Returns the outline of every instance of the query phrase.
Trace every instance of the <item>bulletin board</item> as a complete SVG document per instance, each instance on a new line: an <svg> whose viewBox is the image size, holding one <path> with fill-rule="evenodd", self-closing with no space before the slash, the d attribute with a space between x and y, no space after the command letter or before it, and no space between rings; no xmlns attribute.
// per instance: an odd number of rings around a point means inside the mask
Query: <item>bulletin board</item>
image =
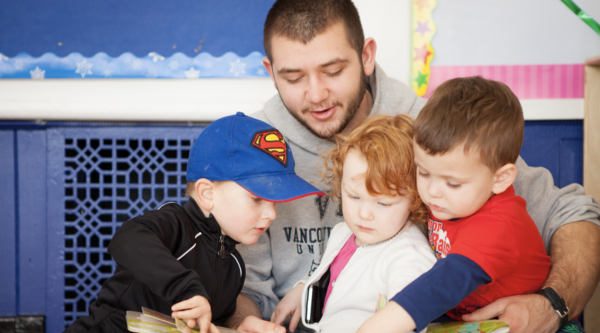
<svg viewBox="0 0 600 333"><path fill-rule="evenodd" d="M265 18L275 0L227 0L171 1L149 0L139 1L97 0L84 1L68 0L0 1L0 79L21 78L41 79L46 78L232 78L269 77L261 63L264 52L262 41L262 30Z"/></svg>
<svg viewBox="0 0 600 333"><path fill-rule="evenodd" d="M261 62L263 56L262 33L265 17L275 0L200 0L179 2L151 0L128 2L91 0L82 2L71 0L26 0L22 1L0 1L0 119L11 120L60 121L156 121L165 122L211 121L238 111L252 113L261 109L277 92ZM355 0L366 37L373 37L377 43L377 61L388 76L410 85L411 29L411 0Z"/></svg>
<svg viewBox="0 0 600 333"><path fill-rule="evenodd" d="M576 16L572 3L586 14L591 20L600 21L600 1L594 0L526 0L481 1L469 0L456 0L449 2L440 0L432 14L432 18L437 28L432 40L433 49L435 53L431 65L427 91L423 95L428 98L436 87L447 80L456 77L478 75L507 84L521 100L557 100L576 99L581 102L579 109L583 110L584 80L584 63L587 58L600 54L600 33L596 31L585 22L582 14Z"/></svg>

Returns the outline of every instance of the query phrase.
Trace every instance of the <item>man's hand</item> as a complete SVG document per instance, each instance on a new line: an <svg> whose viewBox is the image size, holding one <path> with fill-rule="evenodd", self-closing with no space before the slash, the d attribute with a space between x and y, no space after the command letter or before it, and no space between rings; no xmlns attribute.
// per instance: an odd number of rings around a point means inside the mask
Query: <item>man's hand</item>
<svg viewBox="0 0 600 333"><path fill-rule="evenodd" d="M510 333L532 332L547 333L554 333L558 331L560 323L560 319L557 313L552 307L548 299L540 295L534 294L523 295L500 298L488 305L470 314L462 316L464 321L479 321L488 320L497 317L510 326Z"/></svg>
<svg viewBox="0 0 600 333"><path fill-rule="evenodd" d="M554 234L552 238L550 253L552 264L549 275L542 289L546 287L551 287L564 299L569 311L569 319L571 320L579 315L588 301L597 285L600 277L600 259L597 255L600 251L600 228L592 223L583 221L566 224L558 229ZM485 307L476 311L472 314L463 316L464 320L471 321L486 320L497 316L509 325L511 332L528 332L553 333L558 330L560 322L557 312L553 309L549 301L541 295L532 294L530 295L513 296L499 299Z"/></svg>
<svg viewBox="0 0 600 333"><path fill-rule="evenodd" d="M301 314L301 299L303 290L305 283L298 283L296 287L289 292L279 303L275 309L271 317L271 322L272 322L278 325L281 325L289 315L293 315L289 324L289 331L294 332L297 327Z"/></svg>
<svg viewBox="0 0 600 333"><path fill-rule="evenodd" d="M211 322L212 313L210 305L207 299L201 296L195 296L191 298L175 304L171 308L173 312L170 316L181 319L186 323L189 328L194 328L198 324L201 333L219 333L218 329ZM186 327L180 329L186 330L188 328Z"/></svg>
<svg viewBox="0 0 600 333"><path fill-rule="evenodd" d="M254 316L247 316L237 328L238 331L244 333L285 333L286 331L284 327L271 322L260 319Z"/></svg>

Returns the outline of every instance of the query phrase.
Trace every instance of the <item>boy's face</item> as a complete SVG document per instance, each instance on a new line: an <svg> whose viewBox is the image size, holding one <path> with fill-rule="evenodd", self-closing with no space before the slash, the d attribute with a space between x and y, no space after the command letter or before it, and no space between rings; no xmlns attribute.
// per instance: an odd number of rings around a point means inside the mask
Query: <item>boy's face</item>
<svg viewBox="0 0 600 333"><path fill-rule="evenodd" d="M355 116L364 98L366 90L365 71L361 65L361 61L355 49L349 43L342 23L337 23L306 44L277 35L273 36L271 43L273 64L267 58L263 59L264 66L270 74L283 102L290 113L301 123L319 137L327 138L341 132ZM366 109L366 103L361 109Z"/></svg>
<svg viewBox="0 0 600 333"><path fill-rule="evenodd" d="M219 224L224 234L241 243L246 245L250 245L256 243L259 237L270 225L276 216L275 207L275 203L263 200L255 196L233 181L225 181L216 183L214 193L214 205L211 212Z"/></svg>
<svg viewBox="0 0 600 333"><path fill-rule="evenodd" d="M405 224L409 215L409 209L413 201L406 197L398 195L394 196L387 196L383 195L373 196L367 191L365 183L365 176L367 169L367 162L361 154L352 149L348 153L344 162L341 190L343 215L346 223L356 237L356 245L374 244L391 238L398 233Z"/></svg>
<svg viewBox="0 0 600 333"><path fill-rule="evenodd" d="M442 155L429 155L414 142L415 161L417 168L417 186L419 194L423 201L430 209L432 213L436 218L444 220L467 217L478 211L493 194L494 176L490 169L479 160L479 154L471 152L465 155L463 145L459 145L449 152Z"/></svg>

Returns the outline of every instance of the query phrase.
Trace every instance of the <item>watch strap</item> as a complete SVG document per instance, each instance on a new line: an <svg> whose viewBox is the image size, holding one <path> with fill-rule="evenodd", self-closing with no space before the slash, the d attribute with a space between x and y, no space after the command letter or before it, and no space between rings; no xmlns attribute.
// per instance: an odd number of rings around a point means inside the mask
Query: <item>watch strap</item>
<svg viewBox="0 0 600 333"><path fill-rule="evenodd" d="M560 328L561 328L567 325L569 321L568 316L569 310L564 301L553 288L547 287L538 291L534 292L547 298L550 302L552 307L556 311L560 318Z"/></svg>

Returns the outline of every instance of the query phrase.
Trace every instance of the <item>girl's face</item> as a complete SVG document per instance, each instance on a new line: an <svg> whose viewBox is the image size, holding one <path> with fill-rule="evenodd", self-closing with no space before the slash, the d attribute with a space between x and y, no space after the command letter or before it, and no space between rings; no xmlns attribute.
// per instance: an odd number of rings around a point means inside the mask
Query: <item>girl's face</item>
<svg viewBox="0 0 600 333"><path fill-rule="evenodd" d="M413 202L409 198L400 195L392 196L379 195L374 197L366 190L365 177L367 169L367 163L363 155L352 148L348 153L344 162L341 190L343 215L346 223L356 237L355 244L359 246L378 243L391 238L399 232L407 221L409 214L409 209Z"/></svg>

